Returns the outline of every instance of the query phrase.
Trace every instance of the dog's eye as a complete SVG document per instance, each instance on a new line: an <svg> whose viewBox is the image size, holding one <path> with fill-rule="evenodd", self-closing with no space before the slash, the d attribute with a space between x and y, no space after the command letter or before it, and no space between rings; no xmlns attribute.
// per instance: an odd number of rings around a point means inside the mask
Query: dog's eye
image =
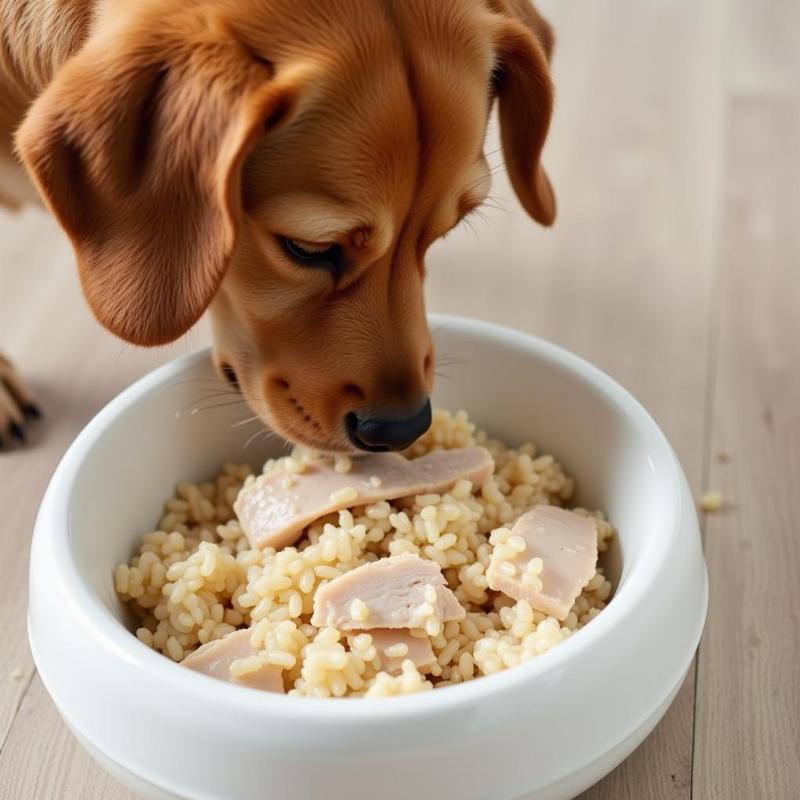
<svg viewBox="0 0 800 800"><path fill-rule="evenodd" d="M335 273L339 268L341 260L341 247L337 244L324 244L301 241L284 237L282 241L283 246L289 256L295 261L302 265L320 266L330 269Z"/></svg>

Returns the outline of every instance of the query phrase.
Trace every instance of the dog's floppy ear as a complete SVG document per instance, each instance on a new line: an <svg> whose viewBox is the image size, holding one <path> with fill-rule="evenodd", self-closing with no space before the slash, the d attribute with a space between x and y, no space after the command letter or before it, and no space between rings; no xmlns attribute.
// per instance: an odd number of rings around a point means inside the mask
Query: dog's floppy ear
<svg viewBox="0 0 800 800"><path fill-rule="evenodd" d="M497 93L501 140L507 171L516 194L526 211L537 221L544 225L551 225L555 219L556 203L551 184L540 163L541 155L551 120L553 105L553 92L548 63L553 41L549 26L526 0L495 0L492 4L504 16L497 27L496 45L497 61L495 72L495 88Z"/></svg>
<svg viewBox="0 0 800 800"><path fill-rule="evenodd" d="M45 200L69 236L76 252L83 291L97 319L117 336L139 345L158 345L178 338L198 320L216 293L234 249L241 210L240 173L243 159L258 136L282 123L295 106L297 80L273 74L272 66L232 40L205 35L182 41L146 38L130 29L109 41L89 43L59 71L52 83L33 104L17 135L17 149Z"/></svg>

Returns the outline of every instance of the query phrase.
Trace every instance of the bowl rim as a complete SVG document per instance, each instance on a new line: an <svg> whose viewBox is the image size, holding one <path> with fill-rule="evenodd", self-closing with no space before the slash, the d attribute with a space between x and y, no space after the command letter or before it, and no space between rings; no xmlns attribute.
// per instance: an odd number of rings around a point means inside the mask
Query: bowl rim
<svg viewBox="0 0 800 800"><path fill-rule="evenodd" d="M187 698L210 702L210 694L234 713L258 714L273 720L288 719L332 725L348 721L384 723L387 719L425 718L485 701L530 681L540 680L559 671L564 664L590 648L604 645L611 632L623 626L652 585L679 530L687 501L682 490L682 468L662 431L641 404L615 380L584 359L559 346L538 337L497 324L453 315L429 314L429 327L447 329L449 333L476 335L535 353L537 357L566 369L610 399L647 439L648 452L655 455L664 482L663 491L667 492L666 512L654 522L661 529L600 616L547 654L495 674L438 690L385 698L380 703L360 702L363 698L315 698L266 693L213 679L186 669L141 643L94 591L84 584L72 554L69 503L83 460L98 439L113 425L118 415L149 393L210 356L210 347L173 360L148 373L116 396L90 421L72 443L53 474L36 524L36 536L43 536L59 569L57 578L65 599L84 622L84 628L109 652L135 666L147 678Z"/></svg>

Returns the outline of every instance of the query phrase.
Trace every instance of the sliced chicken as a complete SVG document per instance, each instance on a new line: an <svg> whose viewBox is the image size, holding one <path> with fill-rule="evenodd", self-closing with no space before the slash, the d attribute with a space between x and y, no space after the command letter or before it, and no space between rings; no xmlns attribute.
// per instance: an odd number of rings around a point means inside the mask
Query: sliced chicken
<svg viewBox="0 0 800 800"><path fill-rule="evenodd" d="M490 564L486 574L490 588L499 591L516 600L526 599L533 608L561 620L566 618L582 589L595 575L598 556L596 522L591 518L553 506L540 505L521 516L512 527L508 544L495 547ZM513 538L518 537L525 543L525 549L511 556L512 545L520 543Z"/></svg>
<svg viewBox="0 0 800 800"><path fill-rule="evenodd" d="M329 459L306 464L304 471L298 474L280 470L260 476L242 489L233 507L252 548L272 547L278 548L292 544L299 539L304 528L326 514L355 506L421 494L446 491L461 479L470 480L474 486L481 486L493 473L494 463L488 451L480 447L435 451L411 461L396 453L372 453L353 459L349 472L338 471Z"/></svg>
<svg viewBox="0 0 800 800"><path fill-rule="evenodd" d="M412 660L417 668L423 670L435 663L436 658L428 636L416 636L406 629L383 629L379 628L366 631L372 636L372 642L376 649L381 661L381 669L391 674L400 674L402 670L402 663L407 659Z"/></svg>
<svg viewBox="0 0 800 800"><path fill-rule="evenodd" d="M282 670L278 665L262 664L259 668L236 677L231 676L230 667L234 661L254 656L255 652L250 643L251 629L241 629L233 632L220 639L209 642L184 658L181 664L193 670L221 680L265 691L284 693Z"/></svg>
<svg viewBox="0 0 800 800"><path fill-rule="evenodd" d="M316 591L311 624L320 627L328 626L343 630L370 630L376 628L428 628L431 622L440 623L464 618L465 611L449 588L437 563L414 555L403 555L384 558L360 566L323 585Z"/></svg>

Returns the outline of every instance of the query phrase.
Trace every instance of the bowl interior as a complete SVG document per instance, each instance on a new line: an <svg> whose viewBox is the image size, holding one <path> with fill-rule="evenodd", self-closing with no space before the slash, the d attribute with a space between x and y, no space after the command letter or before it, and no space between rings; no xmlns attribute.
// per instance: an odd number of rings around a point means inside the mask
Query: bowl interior
<svg viewBox="0 0 800 800"><path fill-rule="evenodd" d="M431 321L438 352L447 356L446 376L438 379L433 404L468 411L472 419L495 436L515 445L532 439L542 452L552 453L578 482L574 504L605 511L619 533L605 563L620 596L629 577L650 551L655 539L667 537L675 518L675 468L668 445L646 413L620 388L596 369L552 345L506 329L455 318L434 317ZM67 499L69 550L80 577L104 610L123 621L128 618L113 589L113 567L129 559L141 539L159 520L161 505L179 480L201 481L215 475L223 461L247 462L257 466L283 449L283 442L257 435L258 423L235 425L252 414L244 404L227 404L228 397L210 399L216 378L207 353L199 353L172 363L143 379L110 404L81 435L85 446Z"/></svg>

